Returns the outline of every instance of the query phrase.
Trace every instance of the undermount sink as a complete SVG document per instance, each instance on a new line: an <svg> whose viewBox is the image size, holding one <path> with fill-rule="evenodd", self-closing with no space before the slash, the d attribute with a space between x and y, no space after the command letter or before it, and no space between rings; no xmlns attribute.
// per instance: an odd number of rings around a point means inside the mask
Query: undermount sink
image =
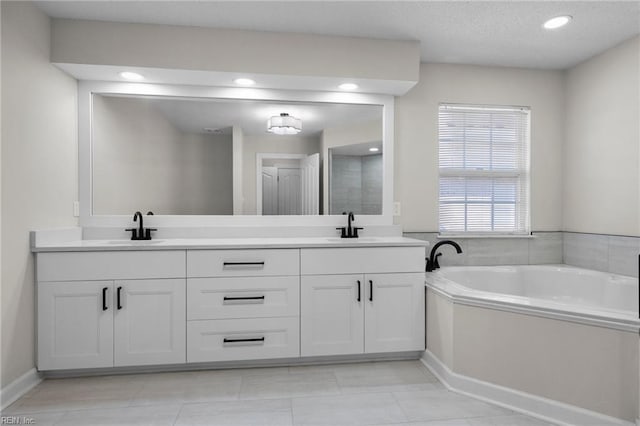
<svg viewBox="0 0 640 426"><path fill-rule="evenodd" d="M356 243L376 242L380 240L380 238L374 237L368 237L348 238L344 238L337 237L333 238L327 238L327 241L332 242Z"/></svg>

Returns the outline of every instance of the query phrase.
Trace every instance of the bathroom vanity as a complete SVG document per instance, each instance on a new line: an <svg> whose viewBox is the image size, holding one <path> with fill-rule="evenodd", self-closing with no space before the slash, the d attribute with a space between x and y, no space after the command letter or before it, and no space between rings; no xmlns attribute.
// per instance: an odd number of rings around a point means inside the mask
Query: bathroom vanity
<svg viewBox="0 0 640 426"><path fill-rule="evenodd" d="M250 103L245 92L213 87L80 81L78 93L79 129L79 225L69 238L34 237L37 275L37 364L39 371L195 364L276 359L296 361L321 357L372 357L383 354L419 353L425 349L424 273L425 241L402 238L400 226L393 225L393 137L394 97L389 95L251 89ZM283 102L310 117L325 117L305 124L310 139L304 155L294 138L295 153L281 153L283 139L265 139L263 110L282 107ZM294 212L284 208L276 214L266 207L275 200L263 194L275 180L264 174L274 168L295 169L291 162L300 163L300 185L292 184L280 201L302 207ZM209 121L186 129L178 116L169 120L164 111L184 108ZM142 212L130 217L134 210L149 211L143 220L154 227L153 241L130 241L127 229L140 225L138 236L151 236L151 231L142 233ZM157 131L166 120L184 137L161 144L159 139L175 132ZM245 121L209 122L231 110ZM353 228L356 232L340 239L335 229ZM215 153L188 151L199 146L223 150ZM224 173L224 177L198 173L199 168ZM201 135L203 126L222 132L216 135ZM131 166L130 157L146 159ZM215 186L199 189L198 182ZM202 164L194 160L215 159ZM357 229L365 229L357 239Z"/></svg>
<svg viewBox="0 0 640 426"><path fill-rule="evenodd" d="M146 243L123 241L85 240L35 245L37 276L37 362L39 370L68 370L95 368L185 364L345 355L396 353L424 350L424 266L425 242L401 237L346 239L310 238L154 240Z"/></svg>

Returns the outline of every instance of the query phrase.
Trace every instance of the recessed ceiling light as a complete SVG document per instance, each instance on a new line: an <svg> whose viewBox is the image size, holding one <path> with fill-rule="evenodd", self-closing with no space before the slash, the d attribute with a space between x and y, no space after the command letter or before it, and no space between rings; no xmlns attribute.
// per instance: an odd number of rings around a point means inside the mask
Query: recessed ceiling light
<svg viewBox="0 0 640 426"><path fill-rule="evenodd" d="M127 71L125 71L118 74L125 79L135 81L139 81L145 79L143 78L145 77L138 73Z"/></svg>
<svg viewBox="0 0 640 426"><path fill-rule="evenodd" d="M564 26L570 22L572 18L571 16L567 15L563 16L558 16L550 19L546 21L542 26L546 29L556 29Z"/></svg>
<svg viewBox="0 0 640 426"><path fill-rule="evenodd" d="M343 90L354 90L358 88L358 85L354 83L344 83L339 85L339 88Z"/></svg>
<svg viewBox="0 0 640 426"><path fill-rule="evenodd" d="M250 86L255 84L255 81L251 79L247 78L236 78L238 79L234 79L234 83L238 85L245 86Z"/></svg>
<svg viewBox="0 0 640 426"><path fill-rule="evenodd" d="M368 151L373 152L378 152L379 150L379 148L375 147L373 147L368 149L370 150Z"/></svg>

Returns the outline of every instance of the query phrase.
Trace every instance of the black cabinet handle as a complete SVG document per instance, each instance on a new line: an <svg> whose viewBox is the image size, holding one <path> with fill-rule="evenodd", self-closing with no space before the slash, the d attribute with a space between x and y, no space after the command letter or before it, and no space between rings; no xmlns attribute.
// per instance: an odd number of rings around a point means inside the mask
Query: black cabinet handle
<svg viewBox="0 0 640 426"><path fill-rule="evenodd" d="M265 298L264 294L259 296L223 296L223 305L240 305L261 304L265 304Z"/></svg>
<svg viewBox="0 0 640 426"><path fill-rule="evenodd" d="M122 309L121 300L121 292L122 288L121 286L117 288L117 309L120 310Z"/></svg>
<svg viewBox="0 0 640 426"><path fill-rule="evenodd" d="M264 296L242 296L244 297L237 296L239 297L233 296L224 296L223 300L226 301L246 300L264 300L266 296L262 295Z"/></svg>
<svg viewBox="0 0 640 426"><path fill-rule="evenodd" d="M228 269L260 269L264 268L265 262L263 261L259 261L255 262L223 262L223 268Z"/></svg>
<svg viewBox="0 0 640 426"><path fill-rule="evenodd" d="M373 284L372 280L369 280L370 288L369 297L369 301L373 301Z"/></svg>
<svg viewBox="0 0 640 426"><path fill-rule="evenodd" d="M357 297L357 301L360 302L361 300L361 281L359 280L357 280L358 290Z"/></svg>
<svg viewBox="0 0 640 426"><path fill-rule="evenodd" d="M223 343L258 343L256 344L264 343L265 337L261 337L257 338L225 338L223 339Z"/></svg>
<svg viewBox="0 0 640 426"><path fill-rule="evenodd" d="M108 309L106 302L106 295L108 288L109 287L104 287L102 290L102 310L104 311Z"/></svg>

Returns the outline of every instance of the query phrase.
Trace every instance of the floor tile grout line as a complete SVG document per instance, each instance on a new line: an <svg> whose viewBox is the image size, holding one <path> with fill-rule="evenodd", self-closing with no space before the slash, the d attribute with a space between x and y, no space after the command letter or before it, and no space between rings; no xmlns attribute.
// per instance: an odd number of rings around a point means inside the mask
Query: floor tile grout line
<svg viewBox="0 0 640 426"><path fill-rule="evenodd" d="M295 424L293 405L293 400L292 398L288 398L290 414L291 424L293 426L295 426L296 422Z"/></svg>
<svg viewBox="0 0 640 426"><path fill-rule="evenodd" d="M409 416L406 411L402 406L396 394L396 392L392 392L390 393L397 406L398 406L400 410L403 414L406 420L406 423L412 422L413 421L409 419Z"/></svg>
<svg viewBox="0 0 640 426"><path fill-rule="evenodd" d="M175 417L174 418L172 425L175 426L181 414L185 404L181 404L181 405Z"/></svg>

